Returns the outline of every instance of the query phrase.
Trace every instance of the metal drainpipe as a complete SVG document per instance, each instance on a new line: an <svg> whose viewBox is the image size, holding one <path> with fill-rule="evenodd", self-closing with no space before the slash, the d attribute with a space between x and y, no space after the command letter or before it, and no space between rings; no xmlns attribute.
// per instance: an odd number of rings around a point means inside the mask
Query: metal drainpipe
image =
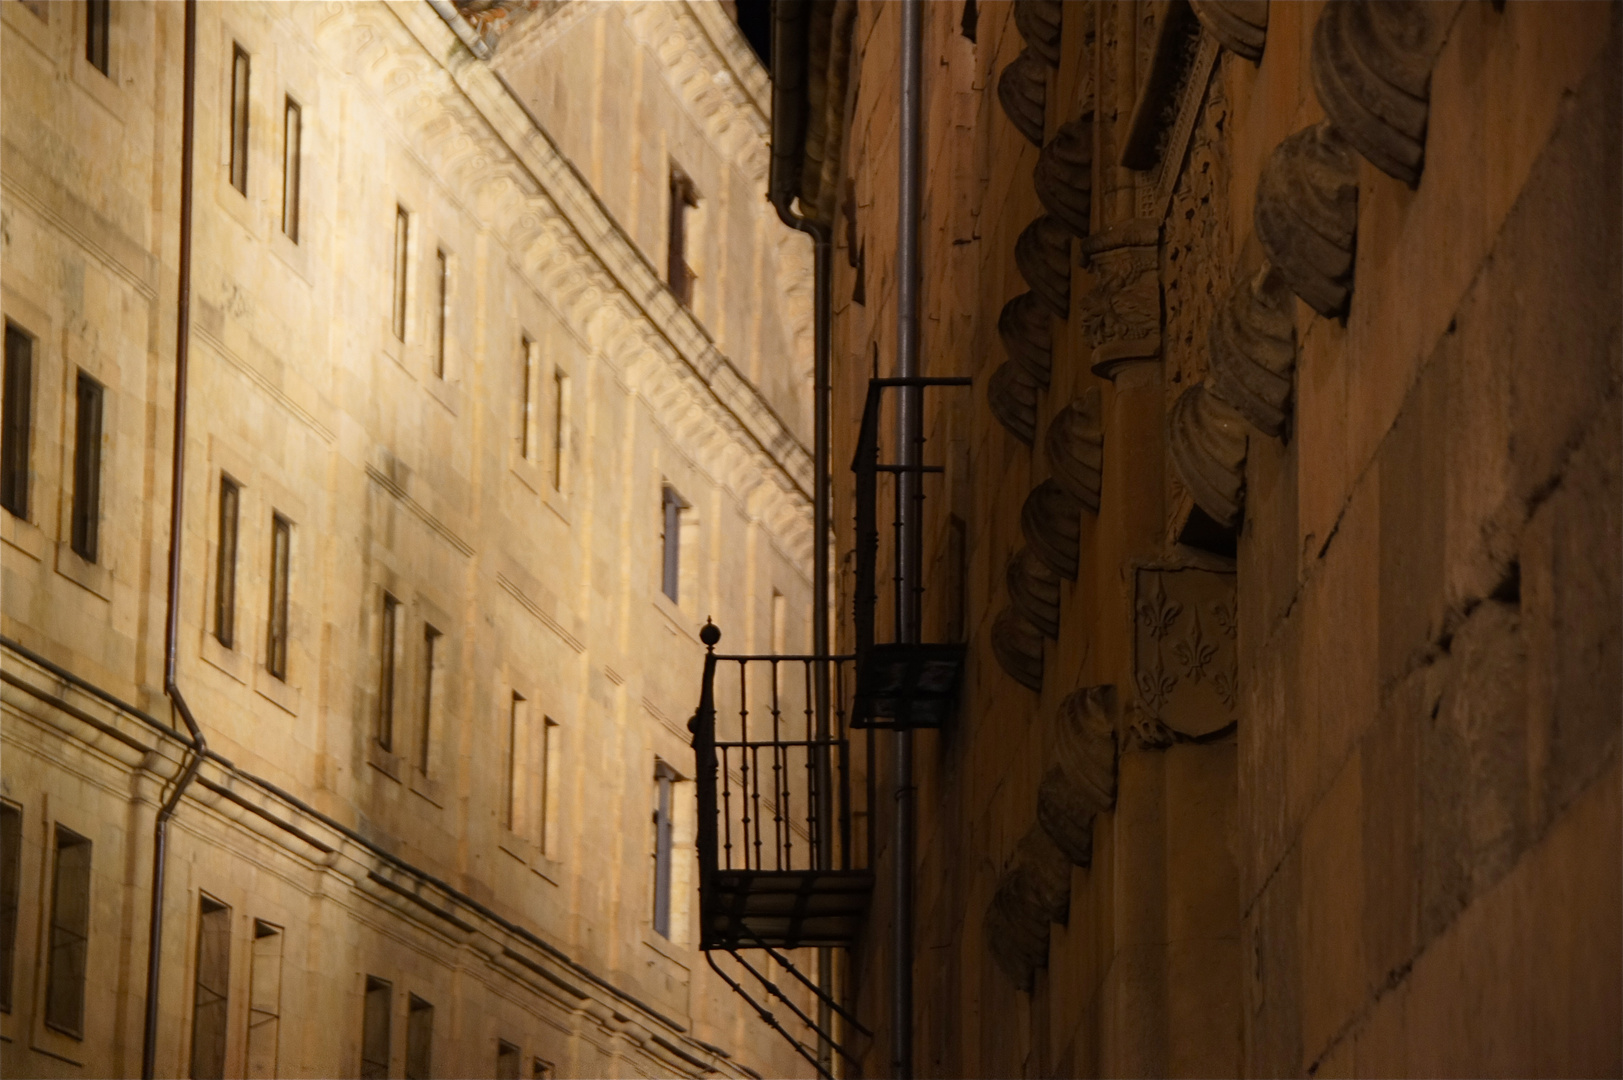
<svg viewBox="0 0 1623 1080"><path fill-rule="evenodd" d="M168 584L165 635L164 689L190 734L190 759L155 817L154 842L142 1066L143 1080L154 1078L159 1007L167 823L194 778L207 751L206 741L180 690L176 679L182 544L184 463L189 347L196 55L196 0L185 0L182 155L180 201L174 427L172 461Z"/></svg>
<svg viewBox="0 0 1623 1080"><path fill-rule="evenodd" d="M903 378L918 377L918 292L919 152L921 125L921 0L904 0L901 9L901 62L898 200L897 301L897 375ZM892 1062L896 1077L913 1077L913 869L916 813L913 780L913 731L904 729L898 733L895 758L894 893ZM922 543L920 511L921 476L909 467L898 475L902 527L897 555L900 601L897 625L902 642L918 642L921 626L919 596ZM909 385L903 388L897 417L898 437L904 468L920 464L922 388Z"/></svg>

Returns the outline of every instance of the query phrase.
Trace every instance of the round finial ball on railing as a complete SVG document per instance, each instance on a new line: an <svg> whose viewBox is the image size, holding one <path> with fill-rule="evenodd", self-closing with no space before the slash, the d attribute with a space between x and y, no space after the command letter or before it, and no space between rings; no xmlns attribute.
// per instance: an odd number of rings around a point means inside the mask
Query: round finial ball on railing
<svg viewBox="0 0 1623 1080"><path fill-rule="evenodd" d="M701 629L699 635L702 642L708 647L712 648L720 641L721 631L707 617L707 622Z"/></svg>

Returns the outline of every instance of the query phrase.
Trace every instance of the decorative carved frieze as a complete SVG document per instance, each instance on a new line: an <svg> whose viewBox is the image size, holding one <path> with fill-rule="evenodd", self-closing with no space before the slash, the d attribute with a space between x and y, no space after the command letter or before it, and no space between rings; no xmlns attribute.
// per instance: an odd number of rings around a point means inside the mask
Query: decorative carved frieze
<svg viewBox="0 0 1623 1080"><path fill-rule="evenodd" d="M1290 135L1276 147L1259 178L1254 211L1255 232L1269 262L1277 268L1292 291L1322 315L1333 318L1344 311L1352 288L1358 195L1356 162L1351 146L1329 122L1322 122Z"/></svg>
<svg viewBox="0 0 1623 1080"><path fill-rule="evenodd" d="M1024 501L1021 514L1022 531L1032 552L1054 572L1069 580L1076 580L1078 569L1081 501L1055 480L1049 479L1036 486Z"/></svg>
<svg viewBox="0 0 1623 1080"><path fill-rule="evenodd" d="M1284 433L1288 420L1295 362L1294 299L1278 271L1267 265L1236 283L1220 308L1210 330L1210 391L1236 409L1251 425L1264 434L1277 437Z"/></svg>
<svg viewBox="0 0 1623 1080"><path fill-rule="evenodd" d="M1054 68L1059 67L1062 19L1063 11L1061 0L1014 0L1013 15L1017 30L1030 49L1047 65Z"/></svg>
<svg viewBox="0 0 1623 1080"><path fill-rule="evenodd" d="M1006 568L1006 586L1012 607L1049 639L1057 639L1059 628L1060 602L1060 580L1057 574L1026 546L1011 556Z"/></svg>
<svg viewBox="0 0 1623 1080"><path fill-rule="evenodd" d="M1224 48L1253 61L1260 61L1265 45L1268 25L1269 7L1268 0L1190 0L1192 9L1202 25Z"/></svg>
<svg viewBox="0 0 1623 1080"><path fill-rule="evenodd" d="M1159 221L1134 218L1083 240L1080 246L1094 272L1094 286L1078 301L1083 330L1093 349L1091 367L1095 374L1111 378L1121 366L1142 359L1154 358L1159 355L1161 307L1159 268Z"/></svg>
<svg viewBox="0 0 1623 1080"><path fill-rule="evenodd" d="M995 418L1015 437L1029 446L1033 444L1036 424L1036 407L1041 388L1023 368L1011 361L1000 365L988 379L987 388L988 405Z"/></svg>
<svg viewBox="0 0 1623 1080"><path fill-rule="evenodd" d="M1093 817L1114 805L1116 786L1116 737L1110 711L1114 687L1098 686L1075 691L1062 700L1058 710L1054 763L1045 774L1038 791L1038 822L1071 862L1085 867L1091 864Z"/></svg>
<svg viewBox="0 0 1623 1080"><path fill-rule="evenodd" d="M1090 230L1093 172L1093 117L1090 113L1059 127L1054 136L1043 148L1033 172L1033 181L1037 196L1046 210L1063 224L1076 237L1085 239Z"/></svg>
<svg viewBox="0 0 1623 1080"><path fill-rule="evenodd" d="M998 332L1010 360L1038 387L1046 389L1050 382L1052 349L1051 316L1043 301L1033 292L1028 291L1013 298L1004 305L998 320Z"/></svg>
<svg viewBox="0 0 1623 1080"><path fill-rule="evenodd" d="M1045 214L1032 221L1016 239L1015 260L1018 269L1033 291L1055 315L1068 319L1070 306L1070 248L1072 237L1068 228L1054 216Z"/></svg>
<svg viewBox="0 0 1623 1080"><path fill-rule="evenodd" d="M1137 707L1148 730L1162 725L1181 736L1197 738L1212 734L1234 723L1238 719L1237 652L1237 610L1234 574L1197 569L1167 569L1139 568L1135 576L1135 604L1134 672Z"/></svg>
<svg viewBox="0 0 1623 1080"><path fill-rule="evenodd" d="M1019 132L1034 145L1041 146L1043 142L1047 79L1050 70L1029 46L1004 68L998 83L998 97L1004 111Z"/></svg>
<svg viewBox="0 0 1623 1080"><path fill-rule="evenodd" d="M1030 990L1037 970L1047 966L1050 924L1068 921L1070 897L1070 861L1040 826L1033 826L1021 840L1010 866L1003 874L982 923L988 948L997 964L1020 989Z"/></svg>
<svg viewBox="0 0 1623 1080"><path fill-rule="evenodd" d="M1012 606L1002 610L994 619L991 631L991 643L994 655L1003 669L1017 682L1036 692L1041 692L1043 673L1043 634Z"/></svg>
<svg viewBox="0 0 1623 1080"><path fill-rule="evenodd" d="M1219 398L1204 383L1188 388L1174 403L1169 418L1169 451L1180 476L1198 506L1220 525L1233 526L1238 522L1243 504L1244 467L1248 438L1244 419L1234 407Z"/></svg>
<svg viewBox="0 0 1623 1080"><path fill-rule="evenodd" d="M1427 0L1346 0L1324 6L1315 28L1311 56L1311 73L1315 92L1328 118L1363 156L1384 172L1412 186L1417 183L1423 166L1424 141L1429 109L1429 83L1432 66L1455 15L1457 4Z"/></svg>
<svg viewBox="0 0 1623 1080"><path fill-rule="evenodd" d="M1098 387L1089 387L1054 417L1045 436L1045 450L1049 461L1052 479L1078 500L1083 507L1097 514L1101 495L1103 441L1101 397Z"/></svg>

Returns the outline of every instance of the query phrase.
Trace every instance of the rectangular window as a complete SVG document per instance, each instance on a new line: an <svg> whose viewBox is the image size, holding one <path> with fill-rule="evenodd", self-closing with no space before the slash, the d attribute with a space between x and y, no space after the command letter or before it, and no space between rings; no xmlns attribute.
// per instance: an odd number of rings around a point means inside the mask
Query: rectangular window
<svg viewBox="0 0 1623 1080"><path fill-rule="evenodd" d="M247 1034L246 1075L254 1080L276 1077L279 1048L279 1023L283 952L283 936L281 928L257 918L254 922L254 936L250 978L250 1008Z"/></svg>
<svg viewBox="0 0 1623 1080"><path fill-rule="evenodd" d="M380 666L377 723L375 738L380 747L386 751L391 750L393 741L396 658L398 638L399 602L392 596L384 592L382 599L380 642Z"/></svg>
<svg viewBox="0 0 1623 1080"><path fill-rule="evenodd" d="M361 1080L387 1080L390 1061L391 1031L392 985L387 981L368 974L365 984L362 1043Z"/></svg>
<svg viewBox="0 0 1623 1080"><path fill-rule="evenodd" d="M417 767L426 776L429 772L432 742L437 708L439 649L441 633L431 625L424 624L424 640L421 724L417 750Z"/></svg>
<svg viewBox="0 0 1623 1080"><path fill-rule="evenodd" d="M507 767L505 781L504 824L509 831L523 835L527 826L525 778L528 772L524 767L528 744L528 703L522 695L515 691L511 695L507 747Z"/></svg>
<svg viewBox="0 0 1623 1080"><path fill-rule="evenodd" d="M249 123L249 92L250 56L239 44L233 44L232 75L230 113L230 179L232 186L246 196L248 179Z"/></svg>
<svg viewBox="0 0 1623 1080"><path fill-rule="evenodd" d="M552 1080L555 1074L553 1064L543 1059L538 1057L532 1059L531 1074L532 1080Z"/></svg>
<svg viewBox="0 0 1623 1080"><path fill-rule="evenodd" d="M87 839L58 824L55 829L55 842L45 1012L45 1025L76 1038L83 1037L84 999L89 925L92 843Z"/></svg>
<svg viewBox="0 0 1623 1080"><path fill-rule="evenodd" d="M74 485L71 514L71 549L88 562L96 563L98 554L102 440L103 401L104 388L96 381L81 371L77 376L74 469Z"/></svg>
<svg viewBox="0 0 1623 1080"><path fill-rule="evenodd" d="M554 369L554 410L553 485L554 489L561 492L564 484L567 446L568 442L567 435L569 395L568 377L563 371Z"/></svg>
<svg viewBox="0 0 1623 1080"><path fill-rule="evenodd" d="M539 732L541 761L538 773L540 788L538 803L540 819L537 839L543 854L554 857L557 853L557 824L558 774L559 768L557 738L557 724L549 717L544 719Z"/></svg>
<svg viewBox="0 0 1623 1080"><path fill-rule="evenodd" d="M686 245L687 235L686 216L689 209L698 206L697 192L692 182L680 168L672 165L669 178L670 206L668 241L668 283L677 300L684 306L691 306L694 275L686 260Z"/></svg>
<svg viewBox="0 0 1623 1080"><path fill-rule="evenodd" d="M405 1080L428 1080L432 1075L432 1046L434 1007L430 1003L412 993L409 997Z"/></svg>
<svg viewBox="0 0 1623 1080"><path fill-rule="evenodd" d="M534 373L536 357L535 343L525 334L521 339L521 401L519 441L521 459L529 460L532 452L531 443L533 400L535 378Z"/></svg>
<svg viewBox="0 0 1623 1080"><path fill-rule="evenodd" d="M398 204L395 225L394 270L392 301L392 327L395 338L403 342L406 337L410 222L408 212Z"/></svg>
<svg viewBox="0 0 1623 1080"><path fill-rule="evenodd" d="M13 972L20 894L21 829L22 815L20 808L6 803L0 803L0 1012L10 1013L12 1004Z"/></svg>
<svg viewBox="0 0 1623 1080"><path fill-rule="evenodd" d="M433 372L436 377L443 379L445 375L446 353L446 336L448 316L449 282L448 257L442 249L437 249L435 265L436 289L436 300L434 308L434 337Z"/></svg>
<svg viewBox="0 0 1623 1080"><path fill-rule="evenodd" d="M195 974L190 1077L194 1080L220 1080L224 1077L227 1039L231 924L231 908L205 895L201 895Z"/></svg>
<svg viewBox="0 0 1623 1080"><path fill-rule="evenodd" d="M27 520L29 508L31 450L33 337L7 321L5 326L3 434L0 438L0 504L14 516Z"/></svg>
<svg viewBox="0 0 1623 1080"><path fill-rule="evenodd" d="M662 490L662 516L663 522L662 545L662 588L665 595L674 602L679 601L680 559L682 512L688 505L668 483Z"/></svg>
<svg viewBox="0 0 1623 1080"><path fill-rule="evenodd" d="M110 43L110 20L111 0L86 0L86 60L105 76L109 73Z"/></svg>
<svg viewBox="0 0 1623 1080"><path fill-rule="evenodd" d="M654 837L653 927L660 936L670 938L672 846L672 788L675 772L663 762L656 762L656 799L653 819Z"/></svg>
<svg viewBox="0 0 1623 1080"><path fill-rule="evenodd" d="M272 550L267 643L267 669L272 676L285 681L288 674L289 605L291 545L291 522L279 514L273 514Z"/></svg>
<svg viewBox="0 0 1623 1080"><path fill-rule="evenodd" d="M228 649L234 647L235 600L240 490L239 485L228 476L221 474L217 544L215 634L221 645Z"/></svg>
<svg viewBox="0 0 1623 1080"><path fill-rule="evenodd" d="M498 1040L498 1052L495 1075L498 1080L519 1080L521 1053L520 1048L516 1045L503 1040Z"/></svg>
<svg viewBox="0 0 1623 1080"><path fill-rule="evenodd" d="M299 242L302 126L302 108L290 96L285 99L284 116L284 185L282 215L282 228L285 235L295 243Z"/></svg>

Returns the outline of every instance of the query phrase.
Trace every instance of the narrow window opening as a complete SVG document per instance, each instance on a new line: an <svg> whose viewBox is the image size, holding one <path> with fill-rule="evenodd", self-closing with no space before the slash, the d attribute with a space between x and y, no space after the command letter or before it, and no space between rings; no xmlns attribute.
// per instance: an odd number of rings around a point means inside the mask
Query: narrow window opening
<svg viewBox="0 0 1623 1080"><path fill-rule="evenodd" d="M200 898L192 1025L191 1080L222 1080L225 1071L229 987L231 908L203 894Z"/></svg>
<svg viewBox="0 0 1623 1080"><path fill-rule="evenodd" d="M0 803L0 1012L11 1013L12 1004L14 956L20 897L21 839L22 812L20 808L8 803Z"/></svg>
<svg viewBox="0 0 1623 1080"><path fill-rule="evenodd" d="M496 1074L497 1080L519 1080L520 1074L521 1051L518 1046L503 1040L499 1040L496 1067Z"/></svg>
<svg viewBox="0 0 1623 1080"><path fill-rule="evenodd" d="M428 1080L432 1075L432 1044L434 1009L433 1005L412 993L409 997L405 1075L406 1080Z"/></svg>
<svg viewBox="0 0 1623 1080"><path fill-rule="evenodd" d="M564 483L566 466L569 380L564 372L554 369L554 411L553 488L562 493Z"/></svg>
<svg viewBox="0 0 1623 1080"><path fill-rule="evenodd" d="M424 641L421 725L417 749L417 767L424 776L429 775L432 743L438 709L437 698L439 690L438 674L441 633L433 626L424 624Z"/></svg>
<svg viewBox="0 0 1623 1080"><path fill-rule="evenodd" d="M0 504L15 517L26 520L29 512L32 409L33 337L8 321L5 327L3 433L0 437Z"/></svg>
<svg viewBox="0 0 1623 1080"><path fill-rule="evenodd" d="M240 489L238 484L228 476L222 474L220 483L217 546L215 623L216 639L227 649L234 648L234 637Z"/></svg>
<svg viewBox="0 0 1623 1080"><path fill-rule="evenodd" d="M435 272L436 298L434 308L434 335L433 372L436 378L444 379L446 367L446 334L448 317L449 281L448 257L443 249L436 249Z"/></svg>
<svg viewBox="0 0 1623 1080"><path fill-rule="evenodd" d="M672 602L679 602L682 513L688 506L674 488L667 484L662 488L662 520L663 524L662 543L663 554L662 565L662 591Z"/></svg>
<svg viewBox="0 0 1623 1080"><path fill-rule="evenodd" d="M248 177L249 123L250 119L249 100L250 56L239 44L233 44L233 52L230 121L230 180L233 187L243 195L247 195Z"/></svg>
<svg viewBox="0 0 1623 1080"><path fill-rule="evenodd" d="M404 342L406 338L410 218L405 208L397 205L395 225L393 291L392 296L392 331L397 340Z"/></svg>
<svg viewBox="0 0 1623 1080"><path fill-rule="evenodd" d="M540 816L538 840L542 853L551 857L557 857L557 816L559 764L557 723L547 716L543 721L539 734L540 738L541 765L538 774L541 784L538 803Z"/></svg>
<svg viewBox="0 0 1623 1080"><path fill-rule="evenodd" d="M662 761L656 763L656 796L653 820L654 840L653 929L661 936L670 938L672 848L672 783L675 778L675 772Z"/></svg>
<svg viewBox="0 0 1623 1080"><path fill-rule="evenodd" d="M516 691L511 694L507 740L507 768L505 772L504 825L510 832L522 834L527 823L524 810L525 792L523 763L527 748L527 700Z"/></svg>
<svg viewBox="0 0 1623 1080"><path fill-rule="evenodd" d="M288 661L291 522L280 514L274 514L273 518L267 653L267 669L271 675L285 682L288 675Z"/></svg>
<svg viewBox="0 0 1623 1080"><path fill-rule="evenodd" d="M361 1061L361 1080L387 1080L390 1064L392 983L368 974L365 984Z"/></svg>
<svg viewBox="0 0 1623 1080"><path fill-rule="evenodd" d="M684 306L692 307L692 290L695 276L687 261L687 211L698 206L698 193L691 180L682 169L672 164L669 181L670 199L670 210L668 240L668 283L677 300Z"/></svg>
<svg viewBox="0 0 1623 1080"><path fill-rule="evenodd" d="M379 746L387 752L393 748L396 660L399 613L399 603L393 596L385 592L381 598L380 663L377 720L375 738Z"/></svg>
<svg viewBox="0 0 1623 1080"><path fill-rule="evenodd" d="M81 371L77 377L74 470L74 484L71 520L71 546L73 551L88 562L95 563L98 558L103 411L103 386Z"/></svg>
<svg viewBox="0 0 1623 1080"><path fill-rule="evenodd" d="M109 73L110 45L110 20L111 0L87 0L86 9L87 24L86 31L86 60L105 76Z"/></svg>
<svg viewBox="0 0 1623 1080"><path fill-rule="evenodd" d="M552 1080L555 1074L553 1064L541 1058L532 1058L531 1069L532 1080Z"/></svg>
<svg viewBox="0 0 1623 1080"><path fill-rule="evenodd" d="M290 96L285 99L284 118L284 194L282 212L282 228L285 235L295 244L299 242L300 226L301 147L302 139L302 108Z"/></svg>
<svg viewBox="0 0 1623 1080"><path fill-rule="evenodd" d="M527 335L522 335L521 340L521 398L519 442L520 442L520 457L525 460L530 460L532 454L533 400L535 382L536 348L535 342Z"/></svg>
<svg viewBox="0 0 1623 1080"><path fill-rule="evenodd" d="M853 303L864 306L866 297L865 282L865 239L858 247L855 263L855 270L852 297Z"/></svg>
<svg viewBox="0 0 1623 1080"><path fill-rule="evenodd" d="M976 42L976 38L978 18L978 9L977 0L965 0L961 17L961 31L963 36L973 43Z"/></svg>
<svg viewBox="0 0 1623 1080"><path fill-rule="evenodd" d="M276 1077L279 1046L280 993L282 976L283 936L281 928L257 918L254 922L254 936L250 984L250 1011L247 1035L247 1076L255 1079Z"/></svg>
<svg viewBox="0 0 1623 1080"><path fill-rule="evenodd" d="M59 825L55 829L55 848L45 1010L45 1022L48 1027L76 1038L83 1038L84 998L89 924L92 843L87 839Z"/></svg>

